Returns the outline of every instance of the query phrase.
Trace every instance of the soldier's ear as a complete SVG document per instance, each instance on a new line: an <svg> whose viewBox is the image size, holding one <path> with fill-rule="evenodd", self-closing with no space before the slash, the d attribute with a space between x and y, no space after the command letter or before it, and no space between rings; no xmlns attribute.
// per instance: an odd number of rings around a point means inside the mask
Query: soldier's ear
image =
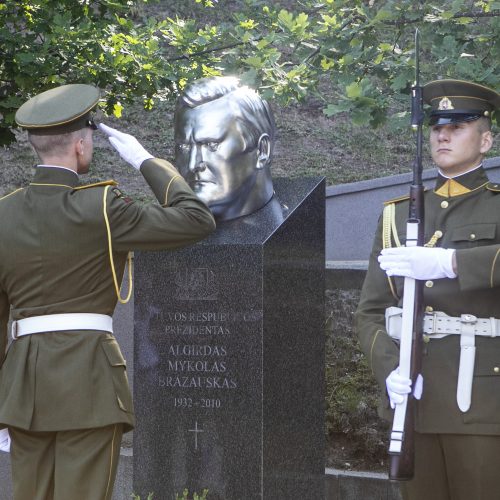
<svg viewBox="0 0 500 500"><path fill-rule="evenodd" d="M258 152L257 167L258 170L265 168L269 164L271 155L271 142L270 138L268 134L262 134L258 140L257 149Z"/></svg>
<svg viewBox="0 0 500 500"><path fill-rule="evenodd" d="M480 151L481 154L485 154L492 148L493 144L493 136L491 131L486 131L482 133Z"/></svg>
<svg viewBox="0 0 500 500"><path fill-rule="evenodd" d="M77 155L83 155L84 151L84 149L83 138L79 138L79 139L75 141L74 145L75 151Z"/></svg>

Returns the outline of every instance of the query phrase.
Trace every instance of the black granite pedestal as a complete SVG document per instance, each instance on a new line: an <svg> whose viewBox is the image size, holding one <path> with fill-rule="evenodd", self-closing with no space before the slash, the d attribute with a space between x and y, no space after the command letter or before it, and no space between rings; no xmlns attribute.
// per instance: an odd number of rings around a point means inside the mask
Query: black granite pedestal
<svg viewBox="0 0 500 500"><path fill-rule="evenodd" d="M316 179L276 179L274 199L255 214L219 224L216 232L207 239L191 247L173 252L135 253L135 326L134 393L137 425L134 437L134 492L144 498L153 491L155 500L171 500L186 487L191 495L208 488L208 500L318 500L324 498L324 281L325 258L324 181Z"/></svg>

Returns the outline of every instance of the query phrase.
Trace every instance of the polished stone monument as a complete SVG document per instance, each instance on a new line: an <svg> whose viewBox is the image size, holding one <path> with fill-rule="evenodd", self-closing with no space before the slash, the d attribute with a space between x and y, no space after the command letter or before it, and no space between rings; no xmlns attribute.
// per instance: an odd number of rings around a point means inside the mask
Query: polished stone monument
<svg viewBox="0 0 500 500"><path fill-rule="evenodd" d="M137 422L134 438L134 492L144 498L153 491L157 500L171 500L186 487L191 494L208 488L208 500L318 500L324 498L324 270L325 187L323 179L275 179L275 196L264 207L250 215L219 223L216 232L205 240L191 247L171 252L140 252L135 255L135 322L134 394Z"/></svg>

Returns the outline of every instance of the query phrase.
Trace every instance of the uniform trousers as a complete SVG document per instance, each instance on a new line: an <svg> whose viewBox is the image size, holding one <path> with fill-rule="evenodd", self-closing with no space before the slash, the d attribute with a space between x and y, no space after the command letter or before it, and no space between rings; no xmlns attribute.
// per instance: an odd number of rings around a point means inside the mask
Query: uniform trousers
<svg viewBox="0 0 500 500"><path fill-rule="evenodd" d="M404 500L500 500L500 436L493 436L446 434L423 434L415 433L415 474L413 480L406 482L401 482L401 490Z"/></svg>
<svg viewBox="0 0 500 500"><path fill-rule="evenodd" d="M10 427L9 432L11 436L11 460L14 500L107 500L111 499L119 456L122 433L122 424L114 424L102 428L52 432L33 432Z"/></svg>

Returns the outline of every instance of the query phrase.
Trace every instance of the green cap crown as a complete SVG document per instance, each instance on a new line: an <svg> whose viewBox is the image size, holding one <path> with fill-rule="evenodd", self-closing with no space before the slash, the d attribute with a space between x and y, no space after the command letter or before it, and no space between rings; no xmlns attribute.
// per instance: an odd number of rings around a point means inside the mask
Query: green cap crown
<svg viewBox="0 0 500 500"><path fill-rule="evenodd" d="M18 110L15 116L16 124L34 133L64 133L80 129L86 126L90 113L96 106L99 100L99 89L91 85L83 84L68 84L42 92L25 102Z"/></svg>
<svg viewBox="0 0 500 500"><path fill-rule="evenodd" d="M429 124L433 125L437 124L442 125L450 123L455 123L474 120L484 116L491 117L494 111L500 108L500 94L494 90L479 84L466 81L450 79L432 81L423 87L423 94L424 102L431 106L431 110Z"/></svg>

